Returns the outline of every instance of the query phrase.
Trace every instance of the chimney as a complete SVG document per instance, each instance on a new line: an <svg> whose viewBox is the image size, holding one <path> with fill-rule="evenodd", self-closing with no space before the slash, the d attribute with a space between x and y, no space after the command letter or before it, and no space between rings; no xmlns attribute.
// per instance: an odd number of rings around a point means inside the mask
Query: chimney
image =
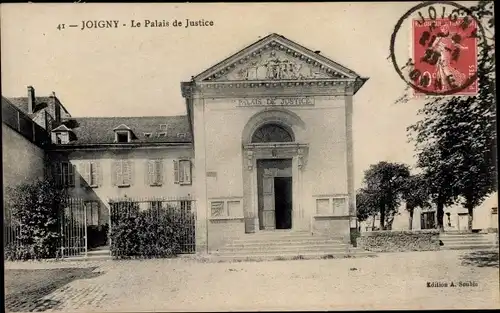
<svg viewBox="0 0 500 313"><path fill-rule="evenodd" d="M32 86L28 86L27 88L28 108L28 113L34 113L35 109L36 101L35 94L35 90Z"/></svg>

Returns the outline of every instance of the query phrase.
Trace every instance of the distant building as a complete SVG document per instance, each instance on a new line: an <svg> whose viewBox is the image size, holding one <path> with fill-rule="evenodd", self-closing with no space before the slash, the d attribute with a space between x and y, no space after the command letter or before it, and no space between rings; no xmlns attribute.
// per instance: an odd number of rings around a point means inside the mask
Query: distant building
<svg viewBox="0 0 500 313"><path fill-rule="evenodd" d="M498 229L498 194L495 192L485 199L481 205L474 209L472 230L478 230ZM444 208L443 226L445 231L467 231L468 227L468 212L463 206L457 205L453 205ZM425 209L415 208L412 221L412 230L432 229L436 228L437 222L437 214L435 208ZM410 214L405 208L404 201L398 209L398 214L395 215L392 225L392 230L410 230L409 222ZM372 217L360 223L360 231L371 231L380 227L380 221L379 216L375 216L375 222Z"/></svg>

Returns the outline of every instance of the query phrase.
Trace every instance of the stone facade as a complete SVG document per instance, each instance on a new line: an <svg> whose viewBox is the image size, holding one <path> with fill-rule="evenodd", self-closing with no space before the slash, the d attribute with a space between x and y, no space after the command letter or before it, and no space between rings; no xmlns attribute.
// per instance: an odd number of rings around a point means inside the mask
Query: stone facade
<svg viewBox="0 0 500 313"><path fill-rule="evenodd" d="M343 238L347 243L351 226L356 227L352 159L352 97L366 79L317 54L278 35L273 34L234 55L182 85L183 91L193 128L196 176L195 189L198 211L197 243L200 251L216 249L226 241L244 235L245 217L253 218L254 231L266 230L263 224L264 215L258 210L265 210L260 189L263 183L257 174L259 160L291 160L290 176L292 181L292 230L326 234ZM270 140L256 143L252 140L255 133L265 125L275 125L286 130L292 139L284 143ZM229 210L229 203L235 208Z"/></svg>

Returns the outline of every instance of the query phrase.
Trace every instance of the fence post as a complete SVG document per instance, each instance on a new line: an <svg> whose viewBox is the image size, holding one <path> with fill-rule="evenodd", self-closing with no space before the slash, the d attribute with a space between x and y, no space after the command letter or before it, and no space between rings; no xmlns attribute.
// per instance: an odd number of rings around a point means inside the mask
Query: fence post
<svg viewBox="0 0 500 313"><path fill-rule="evenodd" d="M88 255L88 245L87 228L87 203L83 202L84 216L84 229L85 247L85 257L89 256Z"/></svg>
<svg viewBox="0 0 500 313"><path fill-rule="evenodd" d="M60 245L61 253L61 257L63 260L64 256L64 238L65 240L64 233L64 206L60 206L59 209L60 228L61 236Z"/></svg>

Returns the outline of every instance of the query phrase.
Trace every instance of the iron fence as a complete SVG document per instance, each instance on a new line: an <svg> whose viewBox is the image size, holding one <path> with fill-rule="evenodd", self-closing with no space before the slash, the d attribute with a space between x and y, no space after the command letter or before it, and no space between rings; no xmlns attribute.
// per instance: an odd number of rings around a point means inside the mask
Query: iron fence
<svg viewBox="0 0 500 313"><path fill-rule="evenodd" d="M125 214L130 217L135 217L142 213L146 218L155 219L165 224L170 223L176 224L170 226L181 227L175 231L179 234L180 250L180 254L186 254L195 253L195 231L196 215L195 200L189 197L163 198L128 198L112 199L110 202L110 230L113 231L113 226L116 226L119 218ZM166 212L175 212L175 220L165 218ZM155 240L153 237L151 240Z"/></svg>
<svg viewBox="0 0 500 313"><path fill-rule="evenodd" d="M195 253L195 229L196 215L195 200L191 198L151 198L139 199L125 198L123 199L114 199L109 202L110 208L109 213L109 227L103 228L107 234L105 234L107 244L111 243L108 234L112 231L113 223L116 222L118 215L123 214L128 214L131 216L140 212L147 214L152 218L159 218L164 209L173 210L177 219L175 225L182 227L178 232L180 239L180 253L186 254ZM92 225L89 224L89 210L88 203L82 199L76 198L67 198L61 204L59 211L58 226L60 230L60 242L57 256L62 258L69 257L86 255L88 251L92 246ZM21 245L21 241L19 238L22 226L12 215L11 211L4 206L4 247L13 244Z"/></svg>
<svg viewBox="0 0 500 313"><path fill-rule="evenodd" d="M59 221L61 235L60 254L61 257L69 257L81 255L87 253L87 211L85 206L85 202L81 199L73 198L67 198L62 204L61 209L60 207Z"/></svg>
<svg viewBox="0 0 500 313"><path fill-rule="evenodd" d="M4 247L14 244L20 245L19 237L21 232L21 224L13 217L11 212L9 208L4 204L4 220L3 224L4 226L3 233L3 237Z"/></svg>

